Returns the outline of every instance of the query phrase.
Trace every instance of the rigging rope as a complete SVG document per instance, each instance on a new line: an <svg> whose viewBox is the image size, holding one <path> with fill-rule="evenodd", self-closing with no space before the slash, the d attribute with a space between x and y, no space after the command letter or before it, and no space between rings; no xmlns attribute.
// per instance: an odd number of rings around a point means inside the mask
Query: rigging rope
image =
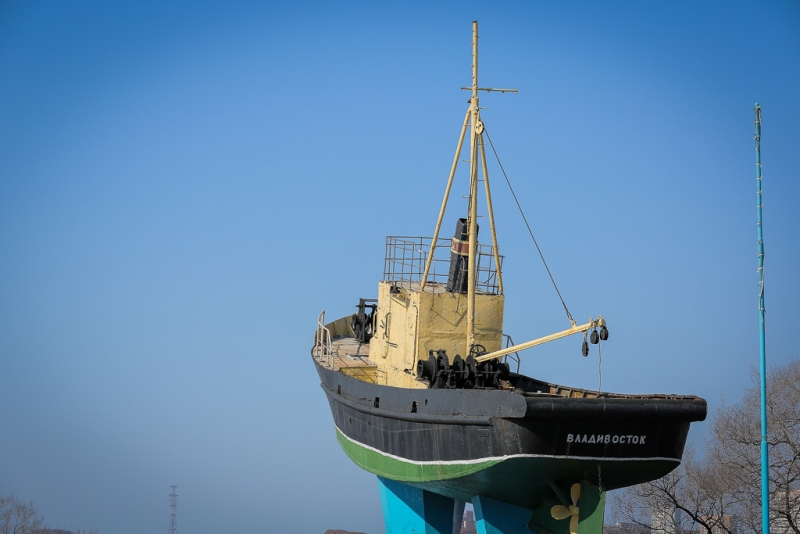
<svg viewBox="0 0 800 534"><path fill-rule="evenodd" d="M564 300L557 286L553 276L545 260L542 252L536 240L529 224L508 177L500 160L496 150L490 137L488 131L484 124L484 131L496 158L513 197L537 250L565 311L568 318L573 325L576 324L566 305Z"/></svg>
<svg viewBox="0 0 800 534"><path fill-rule="evenodd" d="M600 345L600 343L598 343L598 355L599 357L598 362L599 384L598 389L598 393L599 395L602 389L602 372L601 368L602 362L602 355Z"/></svg>

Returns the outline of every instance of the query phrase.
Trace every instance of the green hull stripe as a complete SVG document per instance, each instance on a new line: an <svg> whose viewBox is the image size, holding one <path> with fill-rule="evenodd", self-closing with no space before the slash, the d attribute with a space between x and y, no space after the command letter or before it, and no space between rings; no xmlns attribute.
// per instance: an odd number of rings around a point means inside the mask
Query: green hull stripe
<svg viewBox="0 0 800 534"><path fill-rule="evenodd" d="M482 458L459 461L430 461L422 462L409 460L383 452L353 440L336 427L337 439L341 447L351 460L360 467L372 473L395 480L406 482L433 482L465 477L496 466L510 466L511 471L530 471L531 477L535 474L549 473L557 463L563 468L570 467L576 468L586 461L616 464L620 467L612 469L615 474L624 478L633 473L642 473L654 469L663 472L652 477L639 480L624 484L630 485L662 476L679 464L679 460L665 457L637 458L604 458L572 456L574 457L531 454L522 454L507 456Z"/></svg>
<svg viewBox="0 0 800 534"><path fill-rule="evenodd" d="M456 478L472 474L503 462L499 458L480 462L460 463L429 463L423 464L408 462L397 458L384 455L379 452L366 447L344 436L340 430L336 427L337 440L344 451L352 461L365 470L378 475L395 480L406 482L421 482L436 481Z"/></svg>

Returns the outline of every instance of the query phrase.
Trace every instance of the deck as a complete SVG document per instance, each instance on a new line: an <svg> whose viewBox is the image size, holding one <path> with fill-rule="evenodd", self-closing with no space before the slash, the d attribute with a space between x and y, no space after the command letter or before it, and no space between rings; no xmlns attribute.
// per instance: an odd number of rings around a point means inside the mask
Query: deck
<svg viewBox="0 0 800 534"><path fill-rule="evenodd" d="M317 346L312 350L312 354L319 363L329 369L340 372L367 382L376 383L378 371L377 366L369 360L369 344L360 343L356 338L346 337L332 341L330 354L324 354L322 346Z"/></svg>

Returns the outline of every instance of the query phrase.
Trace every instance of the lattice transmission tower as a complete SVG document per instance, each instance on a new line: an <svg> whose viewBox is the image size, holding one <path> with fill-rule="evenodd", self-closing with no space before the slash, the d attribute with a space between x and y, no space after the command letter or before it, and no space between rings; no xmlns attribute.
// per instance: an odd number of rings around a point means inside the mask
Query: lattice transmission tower
<svg viewBox="0 0 800 534"><path fill-rule="evenodd" d="M178 496L176 492L177 486L172 484L172 493L169 495L170 499L170 513L169 534L177 534L176 517L177 506Z"/></svg>

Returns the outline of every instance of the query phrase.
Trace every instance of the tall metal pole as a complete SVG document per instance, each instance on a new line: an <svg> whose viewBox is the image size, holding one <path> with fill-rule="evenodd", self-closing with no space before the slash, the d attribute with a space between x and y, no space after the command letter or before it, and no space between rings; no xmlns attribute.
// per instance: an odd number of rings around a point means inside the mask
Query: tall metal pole
<svg viewBox="0 0 800 534"><path fill-rule="evenodd" d="M169 496L170 498L170 513L169 534L177 534L176 515L178 496L176 492L177 486L171 485L172 492Z"/></svg>
<svg viewBox="0 0 800 534"><path fill-rule="evenodd" d="M761 127L762 123L760 106L757 102L754 107L754 115L756 159L758 252L758 277L759 299L760 353L760 385L761 431L761 466L762 488L762 534L769 534L769 473L767 431L767 391L766 372L765 339L764 270L764 257L762 211L762 169L760 147Z"/></svg>

